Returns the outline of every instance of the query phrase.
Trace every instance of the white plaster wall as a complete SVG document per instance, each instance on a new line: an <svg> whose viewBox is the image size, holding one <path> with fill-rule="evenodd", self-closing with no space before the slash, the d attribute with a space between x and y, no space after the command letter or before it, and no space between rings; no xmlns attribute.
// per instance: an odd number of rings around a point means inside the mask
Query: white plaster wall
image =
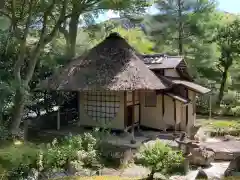
<svg viewBox="0 0 240 180"><path fill-rule="evenodd" d="M135 112L134 117L135 115L134 119L134 122L139 122L139 105L135 105L134 110Z"/></svg>
<svg viewBox="0 0 240 180"><path fill-rule="evenodd" d="M103 122L98 122L92 119L87 113L84 108L84 99L82 91L80 94L79 101L80 105L79 108L79 112L80 116L79 117L79 126L83 125L84 126L91 126L96 127L94 126L101 127L106 127L106 126L113 129L118 129L123 130L124 128L124 92L117 92L115 93L119 96L120 102L120 106L116 115L114 119L110 121L111 122L107 125Z"/></svg>
<svg viewBox="0 0 240 180"><path fill-rule="evenodd" d="M164 98L164 104L165 110L163 118L163 120L167 126L167 127L169 126L173 126L175 125L174 114L174 102L172 98L168 96L165 95Z"/></svg>
<svg viewBox="0 0 240 180"><path fill-rule="evenodd" d="M145 107L145 93L143 92L142 91L140 96L141 110L141 125L147 127L156 129L163 130L165 126L165 123L163 122L162 113L162 96L161 94L157 95L157 103L156 107Z"/></svg>
<svg viewBox="0 0 240 180"><path fill-rule="evenodd" d="M176 101L176 120L177 124L181 123L182 119L182 103L180 101Z"/></svg>
<svg viewBox="0 0 240 180"><path fill-rule="evenodd" d="M183 105L181 108L181 117L182 117L180 125L180 129L183 131L187 130L186 129L186 109L187 105Z"/></svg>
<svg viewBox="0 0 240 180"><path fill-rule="evenodd" d="M164 71L165 75L164 73L165 76L174 77L180 77L177 71L175 70L177 69L165 69L165 73Z"/></svg>
<svg viewBox="0 0 240 180"><path fill-rule="evenodd" d="M190 90L188 90L188 97L191 101L191 103L189 103L188 108L188 131L194 124L195 126L196 117L196 113L194 113L194 109L196 98L196 93Z"/></svg>

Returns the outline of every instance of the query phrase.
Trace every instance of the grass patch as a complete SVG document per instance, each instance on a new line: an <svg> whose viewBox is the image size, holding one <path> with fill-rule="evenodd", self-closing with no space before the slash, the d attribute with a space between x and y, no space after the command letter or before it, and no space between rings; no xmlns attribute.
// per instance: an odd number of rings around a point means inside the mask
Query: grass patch
<svg viewBox="0 0 240 180"><path fill-rule="evenodd" d="M219 136L223 136L227 135L238 136L240 135L240 120L239 118L235 118L223 117L223 118L205 119L199 119L197 120L197 124L203 125L202 126L206 132L210 134L210 136L214 137Z"/></svg>

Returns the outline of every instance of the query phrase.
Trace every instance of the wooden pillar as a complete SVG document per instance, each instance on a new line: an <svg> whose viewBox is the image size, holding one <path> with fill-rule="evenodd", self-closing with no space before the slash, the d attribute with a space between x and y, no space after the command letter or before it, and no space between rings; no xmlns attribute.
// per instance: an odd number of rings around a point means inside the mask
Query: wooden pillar
<svg viewBox="0 0 240 180"><path fill-rule="evenodd" d="M80 127L80 122L81 118L80 120L81 114L80 110L81 112L81 92L78 92L78 97L77 95L78 101L78 119L77 126ZM83 92L82 91L82 93L83 93Z"/></svg>
<svg viewBox="0 0 240 180"><path fill-rule="evenodd" d="M60 122L61 124L60 119L60 105L57 112L57 130L60 130Z"/></svg>
<svg viewBox="0 0 240 180"><path fill-rule="evenodd" d="M29 120L27 119L25 120L24 121L24 141L27 141L28 139L28 130Z"/></svg>
<svg viewBox="0 0 240 180"><path fill-rule="evenodd" d="M134 144L136 143L135 138L134 131L135 117L135 91L133 91L132 94L132 102L133 106L132 119L131 133L132 137L131 143Z"/></svg>
<svg viewBox="0 0 240 180"><path fill-rule="evenodd" d="M138 128L138 132L140 132L141 118L141 93L142 92L138 91L138 95L139 107L139 121Z"/></svg>
<svg viewBox="0 0 240 180"><path fill-rule="evenodd" d="M212 116L212 98L210 93L209 98L209 120L211 120Z"/></svg>

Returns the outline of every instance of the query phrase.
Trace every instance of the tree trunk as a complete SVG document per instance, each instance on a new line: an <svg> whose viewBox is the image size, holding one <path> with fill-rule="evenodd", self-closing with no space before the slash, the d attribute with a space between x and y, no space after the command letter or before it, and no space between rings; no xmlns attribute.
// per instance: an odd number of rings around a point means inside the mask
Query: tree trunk
<svg viewBox="0 0 240 180"><path fill-rule="evenodd" d="M216 107L220 107L220 104L223 98L224 94L225 84L226 86L227 75L229 67L224 67L224 70L222 76L221 84L219 92L218 99L216 103Z"/></svg>
<svg viewBox="0 0 240 180"><path fill-rule="evenodd" d="M21 122L23 111L24 113L25 99L25 94L21 87L17 89L16 92L14 99L14 102L13 115L12 123L10 129L11 133L14 135L18 134L19 127Z"/></svg>
<svg viewBox="0 0 240 180"><path fill-rule="evenodd" d="M73 14L72 14L69 25L69 32L68 36L69 34L68 41L69 45L67 46L68 50L67 55L69 58L73 58L76 54L76 45L77 33L78 29L79 17L80 15L78 11L79 9L77 5L74 5L72 11Z"/></svg>
<svg viewBox="0 0 240 180"><path fill-rule="evenodd" d="M180 0L178 0L178 43L179 55L183 55L183 30L182 15L182 1Z"/></svg>

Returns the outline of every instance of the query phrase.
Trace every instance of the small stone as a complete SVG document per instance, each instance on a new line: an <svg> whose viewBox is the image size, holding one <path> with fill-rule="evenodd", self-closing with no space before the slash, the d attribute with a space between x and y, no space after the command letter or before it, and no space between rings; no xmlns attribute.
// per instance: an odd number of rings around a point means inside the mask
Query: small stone
<svg viewBox="0 0 240 180"><path fill-rule="evenodd" d="M223 141L226 141L235 140L235 137L230 135L225 135Z"/></svg>
<svg viewBox="0 0 240 180"><path fill-rule="evenodd" d="M203 170L200 168L199 167L198 172L195 178L196 179L208 179L208 177L206 173L203 171L205 170Z"/></svg>
<svg viewBox="0 0 240 180"><path fill-rule="evenodd" d="M32 169L29 174L26 180L38 180L39 176L39 172L35 169Z"/></svg>
<svg viewBox="0 0 240 180"><path fill-rule="evenodd" d="M164 180L168 180L169 179L162 174L160 173L154 173L154 177L153 175L154 179Z"/></svg>
<svg viewBox="0 0 240 180"><path fill-rule="evenodd" d="M129 142L132 144L136 144L136 140L133 140L133 139Z"/></svg>
<svg viewBox="0 0 240 180"><path fill-rule="evenodd" d="M231 176L236 172L240 172L240 156L231 161L228 167L224 173L225 178L226 177Z"/></svg>

